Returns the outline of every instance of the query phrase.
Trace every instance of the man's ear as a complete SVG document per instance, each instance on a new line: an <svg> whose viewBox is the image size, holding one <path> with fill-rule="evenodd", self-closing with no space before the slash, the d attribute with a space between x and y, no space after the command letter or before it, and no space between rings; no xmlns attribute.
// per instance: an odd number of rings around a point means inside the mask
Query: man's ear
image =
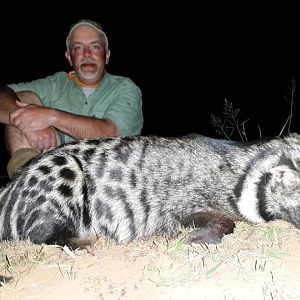
<svg viewBox="0 0 300 300"><path fill-rule="evenodd" d="M106 52L105 62L106 66L109 62L110 56L110 51L109 48Z"/></svg>
<svg viewBox="0 0 300 300"><path fill-rule="evenodd" d="M66 57L71 67L72 66L73 66L71 58L68 51L65 52L65 57Z"/></svg>

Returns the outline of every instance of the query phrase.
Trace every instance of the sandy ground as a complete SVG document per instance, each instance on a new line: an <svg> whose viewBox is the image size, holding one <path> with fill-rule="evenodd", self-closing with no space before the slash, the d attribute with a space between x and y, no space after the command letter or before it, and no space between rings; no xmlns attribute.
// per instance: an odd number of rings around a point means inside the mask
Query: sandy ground
<svg viewBox="0 0 300 300"><path fill-rule="evenodd" d="M92 249L69 252L69 249L50 245L35 245L27 241L19 242L4 242L0 244L1 262L0 278L1 282L0 299L74 299L113 299L173 300L182 299L227 299L300 299L300 231L285 222L276 221L264 225L252 226L239 222L234 233L225 237L220 245L187 245L183 243L184 235L169 241L162 237L158 237L121 246L100 238Z"/></svg>

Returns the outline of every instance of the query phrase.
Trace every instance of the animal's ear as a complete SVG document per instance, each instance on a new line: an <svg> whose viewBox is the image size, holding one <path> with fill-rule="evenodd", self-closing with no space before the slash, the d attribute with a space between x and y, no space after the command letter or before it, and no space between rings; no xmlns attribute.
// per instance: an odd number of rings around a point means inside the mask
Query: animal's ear
<svg viewBox="0 0 300 300"><path fill-rule="evenodd" d="M295 167L298 172L300 172L300 159L297 158L292 160Z"/></svg>
<svg viewBox="0 0 300 300"><path fill-rule="evenodd" d="M272 175L272 183L273 185L278 184L287 186L296 183L300 185L300 173L289 166L285 165L279 165L270 169L269 173Z"/></svg>

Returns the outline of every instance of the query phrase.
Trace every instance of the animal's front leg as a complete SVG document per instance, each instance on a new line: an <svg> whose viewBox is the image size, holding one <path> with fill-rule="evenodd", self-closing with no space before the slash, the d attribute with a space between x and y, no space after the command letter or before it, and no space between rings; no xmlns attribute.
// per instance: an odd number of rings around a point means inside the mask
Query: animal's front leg
<svg viewBox="0 0 300 300"><path fill-rule="evenodd" d="M186 226L192 226L196 229L190 233L184 242L188 244L195 243L200 243L198 244L205 243L216 244L221 243L224 236L228 234L233 233L235 227L235 223L232 219L225 215L217 213L200 213L192 216L183 224Z"/></svg>

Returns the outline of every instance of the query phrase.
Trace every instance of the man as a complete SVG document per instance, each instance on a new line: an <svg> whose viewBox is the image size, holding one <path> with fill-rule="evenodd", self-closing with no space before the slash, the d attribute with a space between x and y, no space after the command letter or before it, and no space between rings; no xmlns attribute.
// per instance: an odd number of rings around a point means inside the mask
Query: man
<svg viewBox="0 0 300 300"><path fill-rule="evenodd" d="M6 124L5 133L5 143L11 158L7 167L8 174L10 179L22 165L39 153L76 139L92 139L107 136L130 135L139 135L143 124L142 105L142 98L141 91L129 78L125 77L112 75L105 71L105 66L109 63L110 55L107 38L99 23L89 20L80 20L72 26L66 40L66 57L73 69L69 74L65 72L58 72L51 76L25 83L11 84L0 88L0 122Z"/></svg>

